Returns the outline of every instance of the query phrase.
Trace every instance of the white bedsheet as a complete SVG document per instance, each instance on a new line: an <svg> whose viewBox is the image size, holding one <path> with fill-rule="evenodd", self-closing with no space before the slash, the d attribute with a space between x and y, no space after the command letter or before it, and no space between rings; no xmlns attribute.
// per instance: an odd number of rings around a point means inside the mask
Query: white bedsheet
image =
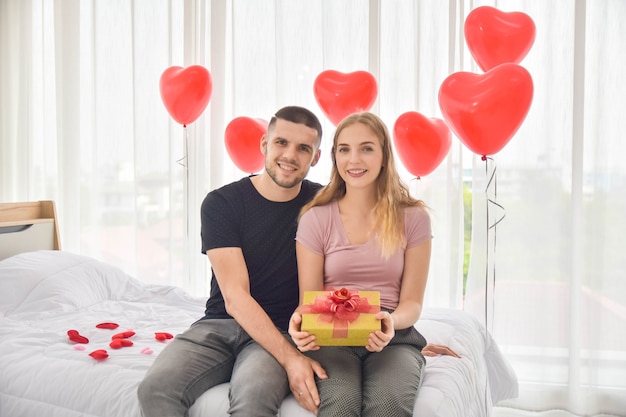
<svg viewBox="0 0 626 417"><path fill-rule="evenodd" d="M155 357L167 344L155 339L155 332L178 334L203 315L205 299L195 298L174 287L146 285L108 264L86 257L59 251L40 251L17 255L0 263L0 417L71 417L78 416L111 417L139 416L136 388ZM425 309L417 326L429 342L448 345L461 355L461 359L445 356L428 358L423 381L416 403L414 415L422 417L490 417L492 405L501 400L516 397L518 387L515 375L489 334L468 314L452 309ZM190 417L208 417L227 416L228 398L228 385L224 384L207 391L191 409ZM133 329L133 346L115 350L109 347L111 335ZM290 417L313 416L298 406L290 395L283 403L279 416ZM76 350L78 345L70 342L66 332L72 328L89 339L83 350ZM87 354L98 349L106 349L110 357L102 361L96 361ZM121 327L113 330L95 328L98 323L115 322Z"/></svg>

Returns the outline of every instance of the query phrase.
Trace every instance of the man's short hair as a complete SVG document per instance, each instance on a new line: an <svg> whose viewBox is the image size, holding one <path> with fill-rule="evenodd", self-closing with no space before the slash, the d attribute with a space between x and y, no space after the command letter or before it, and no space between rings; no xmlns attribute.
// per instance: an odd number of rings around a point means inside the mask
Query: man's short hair
<svg viewBox="0 0 626 417"><path fill-rule="evenodd" d="M275 124L277 119L280 119L299 124L303 124L316 130L319 141L321 141L322 135L322 126L318 118L314 113L307 109L299 106L286 106L277 111L268 124L268 131L270 131Z"/></svg>

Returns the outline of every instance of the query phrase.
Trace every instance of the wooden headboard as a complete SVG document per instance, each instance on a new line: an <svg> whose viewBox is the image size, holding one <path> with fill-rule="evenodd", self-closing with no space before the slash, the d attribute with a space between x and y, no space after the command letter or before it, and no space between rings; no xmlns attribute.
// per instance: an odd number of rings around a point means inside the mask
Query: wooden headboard
<svg viewBox="0 0 626 417"><path fill-rule="evenodd" d="M0 203L0 260L4 259L19 253L45 249L50 250L61 250L60 240L55 205L53 201L38 201L34 202L12 203Z"/></svg>

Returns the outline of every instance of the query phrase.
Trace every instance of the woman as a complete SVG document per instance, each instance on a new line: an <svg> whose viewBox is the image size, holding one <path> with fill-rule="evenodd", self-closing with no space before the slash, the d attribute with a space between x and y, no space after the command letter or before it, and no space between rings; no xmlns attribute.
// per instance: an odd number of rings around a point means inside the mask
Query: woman
<svg viewBox="0 0 626 417"><path fill-rule="evenodd" d="M429 267L432 235L429 216L423 201L412 198L396 170L388 130L380 118L369 112L350 115L337 126L331 155L333 163L330 182L302 210L296 240L301 304L304 291L319 291L330 288L379 291L381 296L381 310L376 317L382 321L382 330L371 333L366 347L321 347L316 344L315 336L300 330L301 316L299 307L291 318L290 333L299 349L322 364L328 375L327 379L317 381L321 402L317 416L411 416L425 361L421 351L426 344L425 339L413 326L420 316Z"/></svg>

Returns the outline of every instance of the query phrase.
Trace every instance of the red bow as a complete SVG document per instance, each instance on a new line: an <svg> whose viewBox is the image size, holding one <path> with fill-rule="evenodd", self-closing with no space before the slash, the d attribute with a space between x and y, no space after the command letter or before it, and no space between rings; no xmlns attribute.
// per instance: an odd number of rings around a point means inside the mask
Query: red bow
<svg viewBox="0 0 626 417"><path fill-rule="evenodd" d="M318 322L333 323L333 338L346 338L348 335L348 325L359 317L361 313L375 313L379 311L379 306L371 306L367 298L359 296L358 291L349 290L344 287L339 290L331 291L324 295L317 296L313 304L309 305L306 312L314 314L320 314Z"/></svg>

